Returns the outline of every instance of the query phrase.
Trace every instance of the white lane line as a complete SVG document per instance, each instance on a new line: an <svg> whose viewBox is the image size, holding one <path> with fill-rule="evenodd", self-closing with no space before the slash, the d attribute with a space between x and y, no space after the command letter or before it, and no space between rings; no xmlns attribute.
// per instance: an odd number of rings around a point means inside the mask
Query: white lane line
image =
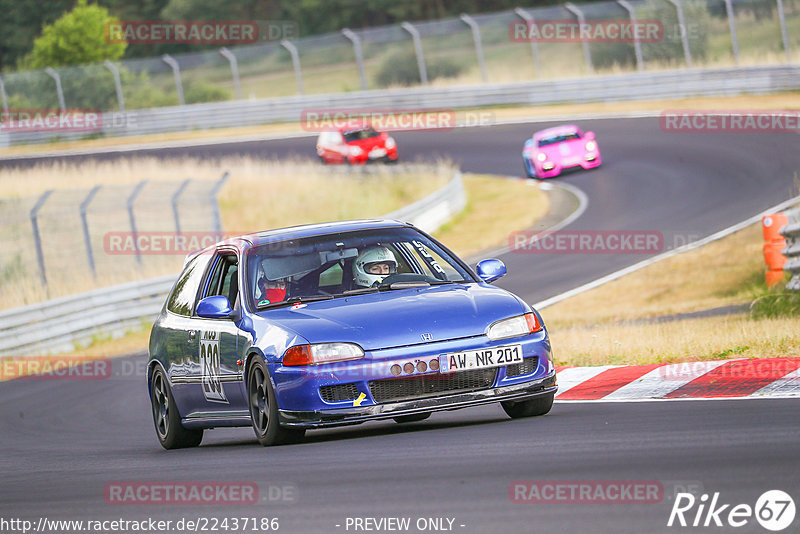
<svg viewBox="0 0 800 534"><path fill-rule="evenodd" d="M663 397L695 379L732 360L710 361L687 362L665 365L652 370L641 377L605 396L603 400L613 400L655 398Z"/></svg>
<svg viewBox="0 0 800 534"><path fill-rule="evenodd" d="M800 397L800 368L789 373L783 377L769 384L750 395L750 397L782 397L786 398L795 397Z"/></svg>
<svg viewBox="0 0 800 534"><path fill-rule="evenodd" d="M607 365L609 366L589 367L577 367L565 369L557 373L558 392L557 397L570 389L590 379L604 371L612 368L623 367L618 365Z"/></svg>

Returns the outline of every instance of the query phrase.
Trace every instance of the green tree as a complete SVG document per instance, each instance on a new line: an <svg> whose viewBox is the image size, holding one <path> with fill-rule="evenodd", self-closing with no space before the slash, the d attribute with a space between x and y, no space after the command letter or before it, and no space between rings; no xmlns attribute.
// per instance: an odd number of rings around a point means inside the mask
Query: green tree
<svg viewBox="0 0 800 534"><path fill-rule="evenodd" d="M107 39L106 28L108 24L118 22L117 18L110 15L106 8L96 5L87 5L86 0L79 0L75 8L58 19L52 24L44 27L41 36L35 39L32 51L24 60L24 67L34 69L85 64L118 59L124 54L127 44L111 42Z"/></svg>

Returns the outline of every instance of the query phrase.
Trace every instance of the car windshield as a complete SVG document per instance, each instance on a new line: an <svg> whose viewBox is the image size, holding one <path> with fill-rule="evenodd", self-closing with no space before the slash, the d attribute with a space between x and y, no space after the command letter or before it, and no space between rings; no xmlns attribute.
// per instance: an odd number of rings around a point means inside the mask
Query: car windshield
<svg viewBox="0 0 800 534"><path fill-rule="evenodd" d="M366 127L359 129L342 132L346 142L351 142L355 141L369 138L374 137L380 135L377 131L370 127Z"/></svg>
<svg viewBox="0 0 800 534"><path fill-rule="evenodd" d="M439 244L412 228L400 227L347 232L269 243L252 248L247 255L246 277L248 286L247 293L254 307L261 309L283 304L340 297L365 292L461 282L475 282L473 276L451 255L446 252Z"/></svg>
<svg viewBox="0 0 800 534"><path fill-rule="evenodd" d="M573 140L580 139L580 134L576 132L572 133L568 133L556 135L549 136L545 138L540 139L537 146L541 147L561 142Z"/></svg>

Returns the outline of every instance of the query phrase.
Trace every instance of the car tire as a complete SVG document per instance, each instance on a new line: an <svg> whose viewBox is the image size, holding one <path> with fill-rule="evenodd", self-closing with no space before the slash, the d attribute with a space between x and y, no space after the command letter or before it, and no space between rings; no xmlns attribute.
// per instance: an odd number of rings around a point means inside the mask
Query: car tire
<svg viewBox="0 0 800 534"><path fill-rule="evenodd" d="M253 428L257 439L262 446L268 446L292 443L301 439L305 433L305 429L290 429L281 426L279 422L277 402L266 365L261 357L255 357L248 370L247 377L247 388L248 404Z"/></svg>
<svg viewBox="0 0 800 534"><path fill-rule="evenodd" d="M199 446L203 436L203 429L188 429L182 426L180 415L177 409L171 389L161 368L156 368L152 374L150 386L152 412L155 429L160 444L166 449L174 449Z"/></svg>
<svg viewBox="0 0 800 534"><path fill-rule="evenodd" d="M554 393L549 395L523 401L506 401L501 403L503 409L507 415L514 419L528 417L545 415L551 410L554 399Z"/></svg>
<svg viewBox="0 0 800 534"><path fill-rule="evenodd" d="M409 423L421 421L427 419L431 416L431 412L425 412L427 413L414 414L410 415L400 416L393 418L395 422L401 424L405 423Z"/></svg>
<svg viewBox="0 0 800 534"><path fill-rule="evenodd" d="M535 170L535 167L531 164L530 167L528 163L524 161L524 166L526 174L527 177L531 179L535 179L537 178Z"/></svg>

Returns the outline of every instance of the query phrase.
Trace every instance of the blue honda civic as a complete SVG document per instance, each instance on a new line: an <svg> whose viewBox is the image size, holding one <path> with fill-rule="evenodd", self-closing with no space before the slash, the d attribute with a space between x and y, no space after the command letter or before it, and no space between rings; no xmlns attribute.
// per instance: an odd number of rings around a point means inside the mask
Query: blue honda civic
<svg viewBox="0 0 800 534"><path fill-rule="evenodd" d="M549 339L540 315L519 297L489 284L507 273L500 259L481 260L474 271L443 245L410 224L389 220L362 220L293 227L232 238L190 255L153 327L149 343L148 384L156 433L161 445L168 449L199 445L205 428L251 426L263 446L297 441L309 429L389 419L402 423L424 420L434 412L499 402L511 418L543 415L550 411L557 386Z"/></svg>

